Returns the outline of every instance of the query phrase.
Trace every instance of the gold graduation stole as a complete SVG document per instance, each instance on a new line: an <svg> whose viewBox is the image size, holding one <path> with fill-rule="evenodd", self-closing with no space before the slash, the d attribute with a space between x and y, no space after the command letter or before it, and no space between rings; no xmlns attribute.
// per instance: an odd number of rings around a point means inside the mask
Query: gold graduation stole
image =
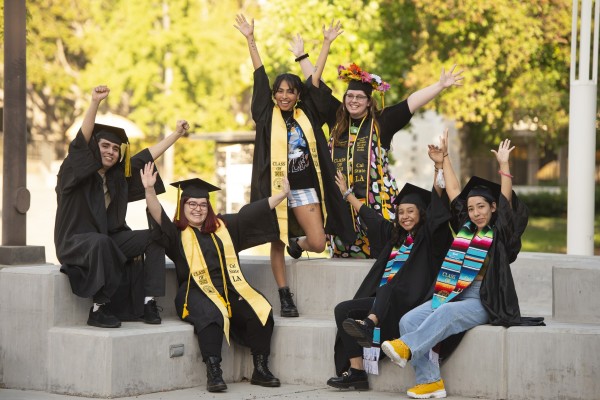
<svg viewBox="0 0 600 400"><path fill-rule="evenodd" d="M271 194L281 191L283 178L287 176L288 147L287 128L280 110L278 106L274 106L272 119L270 151L271 157ZM321 207L323 214L324 221L326 221L326 210L324 200L324 195L322 178L315 137L310 121L302 110L298 108L294 108L294 113L293 117L300 126L307 142L318 180L321 194ZM280 232L280 240L285 243L289 242L288 233L288 215L287 200L277 205L275 209Z"/></svg>
<svg viewBox="0 0 600 400"><path fill-rule="evenodd" d="M181 238L184 251L190 270L190 275L206 296L216 305L223 317L224 325L223 330L229 344L230 309L228 305L228 301L221 296L212 283L206 262L192 227L188 226L181 234ZM227 267L227 272L235 289L250 305L264 326L271 311L271 306L266 299L252 288L247 282L242 274L231 238L228 231L223 222L219 219L220 225L215 234L221 240L225 253L225 260ZM184 306L183 317L187 316L187 298L189 291L190 278L188 278L188 287ZM220 250L215 239L215 244L220 257ZM219 257L221 263L223 258Z"/></svg>

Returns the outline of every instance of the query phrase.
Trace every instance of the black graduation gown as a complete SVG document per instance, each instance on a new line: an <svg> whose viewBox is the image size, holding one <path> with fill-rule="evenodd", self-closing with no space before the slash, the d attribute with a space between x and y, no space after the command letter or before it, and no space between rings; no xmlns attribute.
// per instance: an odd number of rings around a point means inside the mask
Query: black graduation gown
<svg viewBox="0 0 600 400"><path fill-rule="evenodd" d="M130 230L125 221L128 201L134 201L144 198L144 191L138 171L148 162L153 160L149 150L145 149L131 158L132 178L125 179L123 161L118 163L106 172L106 179L111 198L109 208L105 208L102 178L97 171L102 167L98 145L94 136L87 144L81 130L70 144L69 151L58 172L56 191L57 197L57 211L55 221L54 238L57 257L62 266L60 270L68 275L73 293L81 297L92 297L103 286L105 293L114 293L119 286L123 266L127 260L116 244L110 239L110 235ZM158 176L155 188L158 193L164 193L164 185ZM104 272L109 269L114 272L107 277Z"/></svg>
<svg viewBox="0 0 600 400"><path fill-rule="evenodd" d="M504 326L544 326L544 317L522 317L511 271L510 264L515 261L521 248L521 237L528 223L528 210L525 204L521 202L513 190L512 195L512 208L506 197L501 194L497 206L496 217L493 228L494 238L488 253L489 265L484 276L480 290L481 301L488 314L490 324ZM451 204L452 219L451 224L454 231L458 232L469 218L466 200L456 197ZM446 360L458 345L465 332L455 335L451 336L441 342L440 350L440 360ZM431 291L429 298L433 295L433 287Z"/></svg>
<svg viewBox="0 0 600 400"><path fill-rule="evenodd" d="M324 199L327 215L325 223L325 232L338 235L349 244L355 240L351 216L343 212L346 206L338 187L335 183L335 169L330 157L325 136L321 127L325 121L325 115L317 110L327 108L316 105L320 101L329 101L330 90L324 84L315 89L309 77L306 83L306 94L297 105L306 115L310 122L313 129L316 142L324 193L320 193L320 187L315 188L320 199ZM271 159L270 148L271 128L274 105L269 81L263 65L254 71L254 84L251 111L256 125L256 134L253 161L251 188L251 202L271 196L271 176L270 163ZM277 228L267 241L273 241L279 238L278 228L275 212L272 212L271 219L272 223ZM317 182L316 171L312 166L313 182ZM294 220L293 213L289 213L290 221Z"/></svg>
<svg viewBox="0 0 600 400"><path fill-rule="evenodd" d="M405 313L427 300L432 285L436 278L445 255L452 241L452 237L449 222L451 216L448 206L448 198L444 190L441 198L434 190L431 196L431 202L427 209L425 222L416 235L411 253L401 269L386 285L379 286L394 244L391 240L393 224L367 206L360 207L359 214L366 226L371 246L380 254L355 294L354 299L370 297L376 299L373 309L379 320L381 342L399 337L398 322ZM349 361L343 348L343 344L338 334L335 341L334 355L336 367L336 372L339 376L349 368Z"/></svg>
<svg viewBox="0 0 600 400"><path fill-rule="evenodd" d="M237 214L226 214L219 217L224 223L230 235L239 262L239 252L245 249L269 242L263 238L270 237L272 226L268 224L257 223L257 221L268 221L271 217L271 210L268 204L268 199L263 199L243 206ZM165 241L166 254L175 263L178 286L175 304L178 315L181 319L189 278L189 268L181 240L181 232L163 211L162 216L161 227ZM200 289L193 278L190 283L190 294L188 298L188 308L189 314L185 320L193 324L197 332L214 323L223 328L223 316L217 307ZM196 228L194 230L209 270L211 280L216 289L224 296L222 274L217 251L210 234L200 233ZM243 332L237 332L235 326L231 325L230 330L233 339L243 344ZM237 295L227 273L227 285L230 298ZM225 265L225 255L222 242L216 237Z"/></svg>

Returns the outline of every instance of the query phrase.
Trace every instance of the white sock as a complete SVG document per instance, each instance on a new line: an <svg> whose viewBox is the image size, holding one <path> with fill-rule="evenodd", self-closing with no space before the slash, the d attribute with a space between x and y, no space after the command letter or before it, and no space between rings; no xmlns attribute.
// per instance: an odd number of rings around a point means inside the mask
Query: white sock
<svg viewBox="0 0 600 400"><path fill-rule="evenodd" d="M94 303L93 306L93 312L94 312L98 311L99 307L105 304Z"/></svg>
<svg viewBox="0 0 600 400"><path fill-rule="evenodd" d="M154 297L145 297L144 304L147 304L150 300L154 300Z"/></svg>

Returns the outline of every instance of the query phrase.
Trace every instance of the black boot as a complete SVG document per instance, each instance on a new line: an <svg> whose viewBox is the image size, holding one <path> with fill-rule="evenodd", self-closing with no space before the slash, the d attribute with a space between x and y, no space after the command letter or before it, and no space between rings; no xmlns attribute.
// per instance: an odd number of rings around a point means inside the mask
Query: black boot
<svg viewBox="0 0 600 400"><path fill-rule="evenodd" d="M365 348L369 348L372 347L373 335L375 324L371 319L367 318L363 320L356 320L348 318L343 321L342 326L345 332L356 340L359 345Z"/></svg>
<svg viewBox="0 0 600 400"><path fill-rule="evenodd" d="M271 372L268 367L268 355L258 354L253 356L254 370L251 380L251 384L256 385L267 387L280 387L280 382Z"/></svg>
<svg viewBox="0 0 600 400"><path fill-rule="evenodd" d="M145 322L149 324L161 324L161 319L159 311L162 311L162 307L158 306L155 300L153 299L147 302L144 306L144 313L142 319Z"/></svg>
<svg viewBox="0 0 600 400"><path fill-rule="evenodd" d="M93 311L93 306L90 308L88 321L87 322L88 325L93 326L105 328L117 328L121 326L121 322L110 310L106 304L101 304L97 311Z"/></svg>
<svg viewBox="0 0 600 400"><path fill-rule="evenodd" d="M222 371L220 367L221 358L212 356L205 361L207 370L207 390L210 392L218 392L226 390L227 386L222 377Z"/></svg>
<svg viewBox="0 0 600 400"><path fill-rule="evenodd" d="M296 307L292 298L293 294L290 291L289 287L285 287L279 288L279 293L281 305L281 310L280 315L283 317L298 317L299 315L298 311Z"/></svg>
<svg viewBox="0 0 600 400"><path fill-rule="evenodd" d="M286 246L286 249L289 255L295 259L297 259L301 257L303 252L303 249L299 246L298 241L299 238L291 238L289 242L289 246Z"/></svg>
<svg viewBox="0 0 600 400"><path fill-rule="evenodd" d="M348 389L353 387L356 390L368 390L369 386L367 374L364 370L360 370L351 368L346 372L345 372L339 377L332 377L327 381L327 385L337 388L344 389Z"/></svg>

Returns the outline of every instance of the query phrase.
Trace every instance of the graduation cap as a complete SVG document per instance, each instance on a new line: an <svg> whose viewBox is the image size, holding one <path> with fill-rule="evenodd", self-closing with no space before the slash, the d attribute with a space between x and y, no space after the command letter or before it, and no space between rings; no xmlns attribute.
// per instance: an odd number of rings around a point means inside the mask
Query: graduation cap
<svg viewBox="0 0 600 400"><path fill-rule="evenodd" d="M209 193L213 191L221 190L220 188L213 185L205 181L198 178L194 178L171 183L170 185L178 189L176 219L179 220L180 212L180 201L181 197L200 198L209 198Z"/></svg>
<svg viewBox="0 0 600 400"><path fill-rule="evenodd" d="M393 203L397 205L404 204L414 204L424 209L427 207L431 200L431 191L427 190L411 184L410 183L406 183L396 198L395 198Z"/></svg>
<svg viewBox="0 0 600 400"><path fill-rule="evenodd" d="M125 145L125 149L123 153L123 159L125 163L125 176L130 178L131 174L131 170L129 142L128 138L124 129L119 127L95 123L92 134L95 135L97 140L104 139L112 143L119 145Z"/></svg>
<svg viewBox="0 0 600 400"><path fill-rule="evenodd" d="M470 197L477 196L485 197L484 198L491 202L498 202L501 190L501 186L496 183L482 178L477 176L473 176L465 186L459 195L460 198L466 200Z"/></svg>

